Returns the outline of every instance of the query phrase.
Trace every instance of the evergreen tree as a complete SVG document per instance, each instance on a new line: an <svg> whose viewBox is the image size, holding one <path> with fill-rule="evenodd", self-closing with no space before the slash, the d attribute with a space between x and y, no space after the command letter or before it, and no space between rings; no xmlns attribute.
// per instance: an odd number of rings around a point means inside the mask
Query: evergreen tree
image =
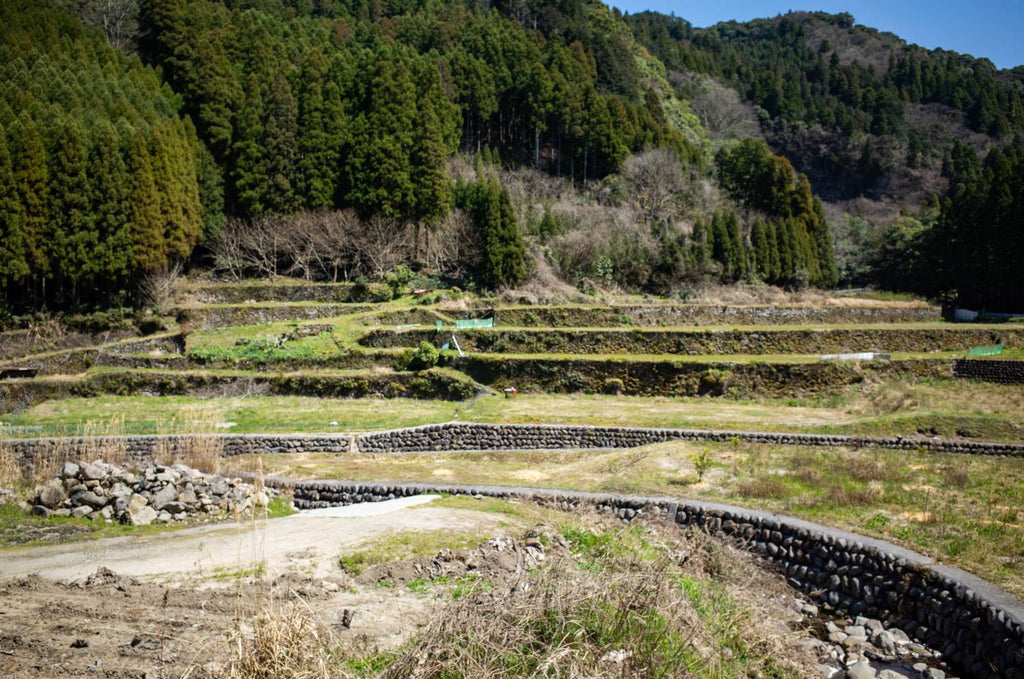
<svg viewBox="0 0 1024 679"><path fill-rule="evenodd" d="M112 125L106 122L101 127L89 158L90 194L90 209L94 220L97 242L95 267L101 278L121 278L128 274L131 261L131 207L130 203L131 183L121 154L119 141Z"/></svg>
<svg viewBox="0 0 1024 679"><path fill-rule="evenodd" d="M390 218L403 220L411 217L415 204L415 197L410 156L412 145L413 121L416 117L415 89L407 66L401 58L391 57L379 60L368 94L368 100L363 114L359 116L354 129L352 149L348 159L349 199L364 215L379 214Z"/></svg>
<svg viewBox="0 0 1024 679"><path fill-rule="evenodd" d="M772 272L770 248L768 238L768 228L764 219L756 218L751 230L751 243L753 254L754 276L763 281L772 281Z"/></svg>
<svg viewBox="0 0 1024 679"><path fill-rule="evenodd" d="M56 139L55 150L51 160L49 173L50 185L49 218L47 223L46 246L51 267L50 275L70 283L72 303L77 303L77 285L97 273L95 257L98 239L95 229L95 221L89 205L90 190L86 172L86 150L79 125L73 118L62 122Z"/></svg>
<svg viewBox="0 0 1024 679"><path fill-rule="evenodd" d="M447 215L451 208L453 198L451 181L448 176L446 160L448 154L444 144L444 138L440 120L436 112L435 97L444 95L438 90L433 90L420 102L418 124L414 138L411 157L413 190L415 198L415 208L413 216L417 225L417 252L419 244L419 233L422 227L426 227L427 233Z"/></svg>
<svg viewBox="0 0 1024 679"><path fill-rule="evenodd" d="M329 207L333 205L337 184L338 146L331 141L328 131L328 115L343 115L342 111L327 112L323 88L327 70L327 62L321 50L314 48L306 58L302 71L299 103L297 185L296 190L306 206L312 208ZM333 94L337 96L336 86Z"/></svg>
<svg viewBox="0 0 1024 679"><path fill-rule="evenodd" d="M264 139L263 119L264 115L260 84L253 74L246 81L242 105L236 115L232 145L233 164L231 178L233 186L232 199L240 213L246 215L255 215L263 213L266 209L265 198L269 181L268 170L263 143Z"/></svg>
<svg viewBox="0 0 1024 679"><path fill-rule="evenodd" d="M291 213L300 205L292 186L297 160L297 106L290 86L283 73L279 73L271 86L266 104L266 121L264 133L264 147L266 151L268 183L264 198L265 207L268 211L276 213Z"/></svg>
<svg viewBox="0 0 1024 679"><path fill-rule="evenodd" d="M48 262L45 243L48 216L49 190L48 172L45 152L35 124L30 120L18 124L14 129L13 142L14 154L14 185L21 208L21 226L25 235L27 262L34 277L41 280L48 272Z"/></svg>
<svg viewBox="0 0 1024 679"><path fill-rule="evenodd" d="M28 251L26 239L22 224L22 212L16 191L14 174L3 128L0 126L0 292L9 285L18 284L29 275Z"/></svg>
<svg viewBox="0 0 1024 679"><path fill-rule="evenodd" d="M159 271L167 267L167 258L164 242L164 232L160 198L154 178L150 155L144 136L137 131L132 138L128 157L127 168L130 179L130 206L132 253L132 272L136 275Z"/></svg>

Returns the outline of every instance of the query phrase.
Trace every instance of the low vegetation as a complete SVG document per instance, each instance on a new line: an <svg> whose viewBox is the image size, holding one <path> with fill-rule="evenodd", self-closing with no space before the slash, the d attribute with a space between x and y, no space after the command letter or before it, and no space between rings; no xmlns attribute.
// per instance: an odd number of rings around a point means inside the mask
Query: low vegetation
<svg viewBox="0 0 1024 679"><path fill-rule="evenodd" d="M214 399L185 396L104 396L47 401L20 413L3 416L7 436L207 432L263 433L369 431L459 420L480 422L577 424L666 427L719 428L853 434L967 436L978 439L1015 441L1024 439L1019 413L1024 406L1024 393L1016 386L941 380L920 383L897 379L876 384L856 385L839 394L798 399L735 399L648 397L604 395L520 393L514 400L487 394L462 402L413 399L342 399L288 396L230 396Z"/></svg>
<svg viewBox="0 0 1024 679"><path fill-rule="evenodd" d="M831 449L735 444L696 444L677 442L619 451L539 451L401 455L347 455L343 466L327 455L262 456L260 463L271 473L301 478L512 485L688 497L771 510L887 539L972 571L1019 595L1024 593L1024 532L1019 507L1024 506L1024 469L1019 460L903 451ZM256 462L234 457L231 468L247 469Z"/></svg>
<svg viewBox="0 0 1024 679"><path fill-rule="evenodd" d="M619 526L595 518L546 512L547 525L537 525L528 532L546 555L535 570L508 572L489 580L476 576L409 581L408 592L435 602L429 621L410 641L396 648L368 648L363 641L328 628L311 610L263 599L245 634L241 627L229 644L233 660L216 671L195 674L219 679L282 676L348 678L530 677L543 675L605 677L634 676L721 679L760 676L780 678L806 676L811 658L772 630L762 617L766 607L783 607L764 592L783 592L781 582L757 568L748 556L720 546L704 535L679 532L656 525ZM463 536L436 537L422 553L461 549ZM379 563L405 563L409 552L379 552ZM472 500L487 511L519 511L508 503ZM466 500L454 498L442 501L462 505Z"/></svg>

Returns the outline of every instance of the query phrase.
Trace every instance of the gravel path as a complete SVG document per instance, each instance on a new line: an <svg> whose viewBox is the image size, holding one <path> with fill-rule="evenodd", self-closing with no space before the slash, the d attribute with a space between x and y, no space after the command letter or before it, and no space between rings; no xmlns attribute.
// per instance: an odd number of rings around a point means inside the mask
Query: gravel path
<svg viewBox="0 0 1024 679"><path fill-rule="evenodd" d="M338 558L342 551L393 531L446 529L454 532L498 529L499 517L481 512L424 507L415 510L410 507L429 502L438 496L416 496L384 502L301 513L277 519L228 525L206 526L142 537L131 536L0 551L0 574L4 577L38 574L49 579L84 579L102 565L119 574L157 581L179 581L238 572L262 566L270 576L297 570L320 578L337 572Z"/></svg>

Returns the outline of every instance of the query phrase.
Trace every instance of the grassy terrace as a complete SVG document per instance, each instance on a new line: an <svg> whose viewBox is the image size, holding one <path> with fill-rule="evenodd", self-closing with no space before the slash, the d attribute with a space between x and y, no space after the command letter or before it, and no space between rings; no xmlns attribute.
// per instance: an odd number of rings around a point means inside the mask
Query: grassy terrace
<svg viewBox="0 0 1024 679"><path fill-rule="evenodd" d="M119 427L130 433L152 433L187 430L245 432L301 432L366 431L458 420L509 423L551 423L666 427L717 428L828 433L912 435L921 432L951 436L969 434L979 439L1024 441L1024 425L1019 418L1024 409L1024 390L1014 386L946 381L923 384L893 381L849 391L831 398L746 400L588 395L520 394L515 400L487 394L466 402L402 399L338 399L286 396L227 397L214 399L183 396L111 396L51 400L16 414L0 416L0 422L28 430L18 435L80 432L84 422L114 433ZM355 376L366 371L323 371L322 375ZM229 376L253 375L244 371L219 370L208 373Z"/></svg>
<svg viewBox="0 0 1024 679"><path fill-rule="evenodd" d="M456 483L483 483L661 495L718 501L780 512L890 540L979 574L1020 597L1024 594L1024 465L1019 460L877 451L675 442L622 451L537 451L506 453L330 456L326 455L263 456L260 462L265 472L299 478ZM702 452L710 456L711 467L699 481L693 459ZM226 463L235 469L256 469L255 458L233 458Z"/></svg>

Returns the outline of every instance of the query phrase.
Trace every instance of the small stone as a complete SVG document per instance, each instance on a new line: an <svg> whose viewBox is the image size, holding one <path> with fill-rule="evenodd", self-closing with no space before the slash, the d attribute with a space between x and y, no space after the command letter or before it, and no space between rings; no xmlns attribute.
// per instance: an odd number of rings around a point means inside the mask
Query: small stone
<svg viewBox="0 0 1024 679"><path fill-rule="evenodd" d="M897 627L895 627L889 630L888 630L897 644L905 644L910 642L910 639L906 632L901 629Z"/></svg>
<svg viewBox="0 0 1024 679"><path fill-rule="evenodd" d="M867 660L860 660L847 669L847 677L850 679L876 679L877 675L876 671Z"/></svg>
<svg viewBox="0 0 1024 679"><path fill-rule="evenodd" d="M923 676L924 679L945 679L946 676L944 671L937 669L938 668L929 667L924 671Z"/></svg>
<svg viewBox="0 0 1024 679"><path fill-rule="evenodd" d="M83 518L89 515L93 511L90 506L85 505L81 505L76 507L71 511L70 515L75 518Z"/></svg>
<svg viewBox="0 0 1024 679"><path fill-rule="evenodd" d="M157 515L156 522L161 523L166 523L171 521L173 517L169 512L165 511L160 511Z"/></svg>
<svg viewBox="0 0 1024 679"><path fill-rule="evenodd" d="M864 639L867 639L867 632L864 626L860 625L854 625L852 626L847 626L844 630L846 634L852 637L856 637Z"/></svg>
<svg viewBox="0 0 1024 679"><path fill-rule="evenodd" d="M812 604L806 603L802 605L800 610L803 615L810 617L815 617L819 615L819 611L818 607Z"/></svg>
<svg viewBox="0 0 1024 679"><path fill-rule="evenodd" d="M61 473L61 477L66 478L77 478L82 468L76 463L68 461L64 465Z"/></svg>
<svg viewBox="0 0 1024 679"><path fill-rule="evenodd" d="M877 679L909 679L908 675L899 672L891 669L882 669L878 674Z"/></svg>
<svg viewBox="0 0 1024 679"><path fill-rule="evenodd" d="M895 654L896 650L896 645L892 635L890 632L884 630L876 634L872 642L881 649L883 653L890 656Z"/></svg>
<svg viewBox="0 0 1024 679"><path fill-rule="evenodd" d="M60 508L52 511L51 514L52 516L65 517L71 517L72 510L68 508Z"/></svg>
<svg viewBox="0 0 1024 679"><path fill-rule="evenodd" d="M70 647L75 649L86 648L89 646L89 641L82 639L77 639L71 643Z"/></svg>

